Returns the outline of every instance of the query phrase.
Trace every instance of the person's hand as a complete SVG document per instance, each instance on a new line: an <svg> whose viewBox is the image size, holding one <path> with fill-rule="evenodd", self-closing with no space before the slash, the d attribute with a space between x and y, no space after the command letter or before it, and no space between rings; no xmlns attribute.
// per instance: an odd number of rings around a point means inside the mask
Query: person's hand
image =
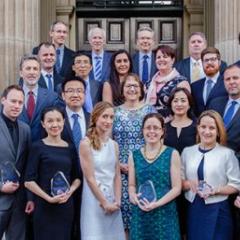
<svg viewBox="0 0 240 240"><path fill-rule="evenodd" d="M129 195L129 199L132 204L137 205L139 204L139 197L141 194L142 193L136 194L137 193L132 193Z"/></svg>
<svg viewBox="0 0 240 240"><path fill-rule="evenodd" d="M63 193L55 196L50 197L52 196L49 196L48 201L49 203L56 204L60 204L65 203L68 199L70 197L66 196L67 194L68 193Z"/></svg>
<svg viewBox="0 0 240 240"><path fill-rule="evenodd" d="M26 214L30 214L34 211L35 205L33 201L28 201L25 208L25 212Z"/></svg>
<svg viewBox="0 0 240 240"><path fill-rule="evenodd" d="M234 202L234 205L239 208L240 208L240 196L237 196L237 197Z"/></svg>
<svg viewBox="0 0 240 240"><path fill-rule="evenodd" d="M126 164L120 163L120 169L122 173L127 174L128 174L129 169L128 164Z"/></svg>
<svg viewBox="0 0 240 240"><path fill-rule="evenodd" d="M59 204L61 204L66 203L71 196L73 194L69 191L64 194L59 202Z"/></svg>
<svg viewBox="0 0 240 240"><path fill-rule="evenodd" d="M192 193L197 193L198 181L199 180L188 180L188 184L190 191L194 192Z"/></svg>
<svg viewBox="0 0 240 240"><path fill-rule="evenodd" d="M2 185L1 192L9 194L14 193L19 187L19 183L17 183L8 181Z"/></svg>
<svg viewBox="0 0 240 240"><path fill-rule="evenodd" d="M156 202L148 202L148 200L144 198L145 199L140 199L138 203L138 207L143 211L147 212L151 211L159 206L157 204Z"/></svg>
<svg viewBox="0 0 240 240"><path fill-rule="evenodd" d="M111 203L107 202L102 205L99 206L103 206L102 207L105 212L105 214L111 214L116 211L120 209L120 207L118 203L116 202Z"/></svg>

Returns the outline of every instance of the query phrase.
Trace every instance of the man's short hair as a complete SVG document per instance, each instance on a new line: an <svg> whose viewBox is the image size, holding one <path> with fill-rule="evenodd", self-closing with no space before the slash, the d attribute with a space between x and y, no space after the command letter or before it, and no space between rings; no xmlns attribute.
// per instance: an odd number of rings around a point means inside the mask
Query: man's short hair
<svg viewBox="0 0 240 240"><path fill-rule="evenodd" d="M68 25L63 21L57 20L53 22L50 27L50 31L53 32L56 25L58 24L62 24L66 26L68 29Z"/></svg>
<svg viewBox="0 0 240 240"><path fill-rule="evenodd" d="M92 66L92 58L90 54L86 52L79 51L75 53L73 57L73 65L74 63L76 58L81 56L85 56L89 58L90 63Z"/></svg>
<svg viewBox="0 0 240 240"><path fill-rule="evenodd" d="M45 48L53 47L55 50L55 47L53 43L49 42L41 42L38 47L38 54L42 46L47 47Z"/></svg>
<svg viewBox="0 0 240 240"><path fill-rule="evenodd" d="M104 39L105 41L106 39L106 33L104 29L103 28L95 27L96 28L91 28L88 33L88 41L91 39L95 31L98 30L101 32Z"/></svg>
<svg viewBox="0 0 240 240"><path fill-rule="evenodd" d="M205 42L207 42L206 35L202 32L193 32L189 35L188 40L189 42L191 38L191 37L196 35L201 37Z"/></svg>
<svg viewBox="0 0 240 240"><path fill-rule="evenodd" d="M73 76L69 76L66 78L64 80L61 87L62 87L62 92L65 92L65 87L67 83L73 81L77 81L82 83L84 87L84 90L86 90L86 84L85 82L81 77L72 75Z"/></svg>
<svg viewBox="0 0 240 240"><path fill-rule="evenodd" d="M21 59L19 66L19 69L22 70L23 65L25 61L33 60L37 62L38 62L38 63L40 67L40 62L37 56L38 55L25 54Z"/></svg>
<svg viewBox="0 0 240 240"><path fill-rule="evenodd" d="M3 98L7 98L7 96L11 90L16 90L22 92L22 93L24 97L24 92L22 88L18 85L14 84L15 85L10 85L4 89L2 94L1 97L1 98L5 97Z"/></svg>
<svg viewBox="0 0 240 240"><path fill-rule="evenodd" d="M219 61L221 58L221 57L220 53L218 49L214 47L208 47L204 49L201 53L201 60L203 60L203 58L205 55L210 53L211 54L216 54Z"/></svg>
<svg viewBox="0 0 240 240"><path fill-rule="evenodd" d="M154 39L154 34L155 34L153 30L153 29L148 26L143 26L139 28L137 32L137 38L139 34L139 33L143 31L147 31L151 33L152 33Z"/></svg>

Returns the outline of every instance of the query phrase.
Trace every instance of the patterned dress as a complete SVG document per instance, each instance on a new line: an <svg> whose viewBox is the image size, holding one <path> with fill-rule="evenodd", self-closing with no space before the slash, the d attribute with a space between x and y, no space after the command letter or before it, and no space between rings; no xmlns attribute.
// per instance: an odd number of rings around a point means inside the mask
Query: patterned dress
<svg viewBox="0 0 240 240"><path fill-rule="evenodd" d="M178 218L175 201L172 201L167 204L161 207L155 209L149 212L145 212L141 210L137 205L133 205L132 210L132 218L130 228L130 240L180 240L180 233L179 229ZM166 147L165 149L155 161L151 163L147 162L144 157L140 150L138 150L133 153L133 157L135 169L136 179L136 189L138 190L139 186L144 183L148 180L152 181L156 191L157 199L159 199L167 193L171 188L170 165L171 167L171 156L174 148Z"/></svg>
<svg viewBox="0 0 240 240"><path fill-rule="evenodd" d="M129 110L125 108L122 105L115 108L115 116L113 126L113 138L119 145L119 149L120 155L119 157L120 163L128 163L129 152L139 149L144 143L142 132L142 121L145 116L149 113L156 112L153 106L149 105L142 105L139 109L133 110ZM125 229L129 229L131 213L130 210L130 206L128 192L128 174L122 174L122 204L121 202L123 220Z"/></svg>

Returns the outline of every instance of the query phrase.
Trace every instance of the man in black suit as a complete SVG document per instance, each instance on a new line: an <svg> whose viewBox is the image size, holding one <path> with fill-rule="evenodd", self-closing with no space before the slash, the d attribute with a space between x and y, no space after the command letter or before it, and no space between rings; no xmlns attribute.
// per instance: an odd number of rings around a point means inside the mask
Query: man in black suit
<svg viewBox="0 0 240 240"><path fill-rule="evenodd" d="M139 75L139 76L141 80L148 89L151 80L153 76L157 71L156 65L155 62L155 55L153 52L154 42L155 44L154 37L154 31L149 27L144 26L140 28L137 33L137 47L138 51L134 53L132 57L133 63L133 72ZM147 68L144 67L145 63L146 63Z"/></svg>
<svg viewBox="0 0 240 240"><path fill-rule="evenodd" d="M24 123L18 120L17 119L23 109L24 101L24 94L22 89L16 85L11 85L4 90L1 99L2 106L0 116L0 169L2 173L4 164L8 162L17 169L20 174L19 179L15 179L16 182L11 179L5 179L4 182L0 181L0 238L1 240L5 231L5 240L26 240L25 228L26 220L25 212L30 214L34 209L34 202L28 201L26 205L26 193L23 186L25 168L27 159L27 155L31 140L30 131L29 127Z"/></svg>
<svg viewBox="0 0 240 240"><path fill-rule="evenodd" d="M210 102L215 98L223 96L227 96L227 93L224 86L223 77L220 72L220 65L221 63L220 54L219 50L213 47L209 47L205 49L204 49L201 54L201 58L203 65L204 72L206 77L203 78L191 84L192 94L193 97L195 101L195 106L194 110L196 115L199 116L203 111L207 109Z"/></svg>
<svg viewBox="0 0 240 240"><path fill-rule="evenodd" d="M90 78L89 74L92 69L92 60L90 56L84 53L79 53L75 55L75 56L72 68L75 73L76 76L80 77L84 80L86 84L85 99L84 108L87 112L91 113L93 108L96 103L102 100L102 98L103 82L97 81L94 79Z"/></svg>
<svg viewBox="0 0 240 240"><path fill-rule="evenodd" d="M189 57L185 58L182 60L178 61L175 65L175 67L180 74L184 76L188 79L189 83L192 83L196 81L205 77L203 66L201 58L201 53L207 46L207 42L205 34L201 32L194 32L189 35L188 43ZM221 61L220 70L220 72L222 75L227 65L224 61Z"/></svg>
<svg viewBox="0 0 240 240"><path fill-rule="evenodd" d="M52 42L54 45L56 49L56 63L55 68L58 74L59 74L63 77L65 77L68 73L71 68L71 64L74 53L74 51L66 47L65 44L68 34L68 26L62 21L56 21L51 25L49 34ZM32 54L37 55L39 50L39 46L34 48L33 47Z"/></svg>

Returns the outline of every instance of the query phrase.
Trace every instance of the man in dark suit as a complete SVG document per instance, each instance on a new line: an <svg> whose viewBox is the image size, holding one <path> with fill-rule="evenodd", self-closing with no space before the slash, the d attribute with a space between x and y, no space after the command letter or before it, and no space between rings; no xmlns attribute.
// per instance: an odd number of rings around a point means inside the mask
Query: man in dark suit
<svg viewBox="0 0 240 240"><path fill-rule="evenodd" d="M104 46L106 41L106 33L104 29L100 28L96 27L98 28L92 28L88 33L88 39L92 49L91 51L92 63L93 67L90 73L90 79L94 79L103 83L104 81L109 80L110 71L110 67L111 53L104 50Z"/></svg>
<svg viewBox="0 0 240 240"><path fill-rule="evenodd" d="M217 98L210 103L209 108L214 110L218 112L223 118L225 127L227 132L227 146L234 150L237 157L240 162L240 66L235 64L227 67L224 73L224 83L228 96ZM234 240L238 240L240 235L240 211L237 209L232 209L234 214ZM231 198L231 202L233 202L233 198Z"/></svg>
<svg viewBox="0 0 240 240"><path fill-rule="evenodd" d="M227 94L226 90L224 86L223 77L220 72L220 66L221 62L220 58L220 54L219 50L213 47L209 47L205 49L204 49L201 54L201 58L203 65L204 72L206 77L203 78L191 84L192 94L193 97L195 101L195 106L194 110L196 115L199 116L203 111L207 109L210 102L215 98L222 96L227 96Z"/></svg>
<svg viewBox="0 0 240 240"><path fill-rule="evenodd" d="M5 240L25 240L25 220L26 218L25 213L31 213L35 207L32 201L28 201L26 205L26 193L23 187L24 178L24 174L26 163L28 150L30 146L30 129L26 124L18 120L17 119L23 109L24 99L24 94L21 88L16 85L12 85L4 89L1 100L2 107L0 115L0 143L0 170L4 171L3 167L6 162L10 162L17 170L20 174L20 178L16 182L6 179L2 183L0 180L0 238L1 240L5 231Z"/></svg>
<svg viewBox="0 0 240 240"><path fill-rule="evenodd" d="M43 109L47 107L59 105L61 106L61 102L58 96L55 92L49 90L38 86L38 82L40 75L40 64L38 60L35 56L24 56L21 61L20 66L20 75L23 80L23 89L25 97L25 103L22 112L18 118L26 123L30 126L31 130L32 141L40 140L43 136L43 129L41 125L41 113Z"/></svg>
<svg viewBox="0 0 240 240"><path fill-rule="evenodd" d="M103 82L97 81L94 79L89 77L90 72L92 69L92 60L90 56L85 53L79 53L75 55L74 62L72 68L75 73L76 76L80 77L84 80L86 85L85 98L84 108L87 112L91 113L93 108L96 103L102 100L102 98Z"/></svg>
<svg viewBox="0 0 240 240"><path fill-rule="evenodd" d="M154 44L154 31L149 27L142 27L138 30L137 35L137 45L138 51L132 56L133 64L133 72L139 75L139 76L141 80L147 88L149 88L148 87L153 76L157 71L157 70L155 62L155 55L152 50L153 50Z"/></svg>
<svg viewBox="0 0 240 240"><path fill-rule="evenodd" d="M88 128L90 115L89 113L85 111L83 107L85 99L85 94L86 88L85 81L79 77L73 76L70 78L65 80L62 85L62 97L66 105L65 110L65 118L64 129L62 133L62 138L69 143L75 146L76 153L79 157L79 145L80 141L86 134ZM80 207L81 199L82 183L80 187L76 192L74 197L75 207L75 218L74 239L80 239ZM81 172L80 160L78 160L80 175L82 175ZM77 116L77 118L74 117Z"/></svg>
<svg viewBox="0 0 240 240"><path fill-rule="evenodd" d="M65 44L68 34L68 26L62 21L56 21L51 25L49 34L52 41L56 49L56 60L55 69L60 76L64 77L68 74L70 67L71 69L71 64L74 53L74 51L66 47ZM39 46L34 48L33 47L32 54L37 55L39 50Z"/></svg>
<svg viewBox="0 0 240 240"><path fill-rule="evenodd" d="M188 43L189 57L185 58L182 60L178 61L175 65L175 67L180 74L184 76L188 79L189 83L192 83L196 81L205 77L203 66L201 59L201 53L207 46L207 42L205 34L201 32L194 32L189 36ZM227 66L227 64L223 61L221 61L220 69L220 73L223 74L224 71Z"/></svg>

